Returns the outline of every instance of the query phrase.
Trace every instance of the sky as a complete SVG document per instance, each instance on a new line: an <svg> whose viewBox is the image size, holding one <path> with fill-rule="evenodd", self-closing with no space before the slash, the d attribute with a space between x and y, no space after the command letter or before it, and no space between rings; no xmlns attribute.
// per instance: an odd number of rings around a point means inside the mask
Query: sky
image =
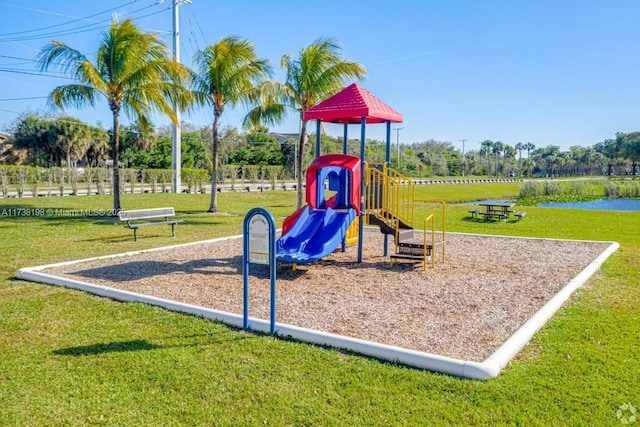
<svg viewBox="0 0 640 427"><path fill-rule="evenodd" d="M279 65L283 54L295 54L318 38L332 38L341 44L344 58L365 65L368 75L358 83L404 116L403 123L393 125L392 143L409 144L430 140L447 141L460 149L478 150L480 142L488 139L514 145L519 142L532 142L537 147L558 146L564 151L575 145L590 146L615 136L616 132L640 131L638 97L640 93L640 25L640 0L547 0L527 1L469 0L425 1L328 0L321 2L278 0L192 0L179 6L180 62L190 66L194 52L227 36L236 35L254 42L258 56L270 61L276 72L274 78L283 82L284 74ZM94 59L102 35L114 17L131 18L146 31L158 33L172 47L173 21L172 0L0 0L0 131L7 131L19 116L25 112L66 113L92 125L110 126L111 116L105 101L93 109L58 111L48 106L46 97L54 87L73 82L56 70L39 73L34 60L41 49L51 40L61 41ZM181 119L197 126L211 125L213 113L204 107ZM245 112L241 107L224 111L222 125L240 128ZM269 128L275 132L297 133L299 126L294 113L283 124ZM385 125L369 125L366 130L367 138L386 139ZM324 130L333 135L342 135L342 125L327 125ZM169 125L169 120L159 116L153 120L158 127ZM359 138L359 126L350 126L349 137Z"/></svg>

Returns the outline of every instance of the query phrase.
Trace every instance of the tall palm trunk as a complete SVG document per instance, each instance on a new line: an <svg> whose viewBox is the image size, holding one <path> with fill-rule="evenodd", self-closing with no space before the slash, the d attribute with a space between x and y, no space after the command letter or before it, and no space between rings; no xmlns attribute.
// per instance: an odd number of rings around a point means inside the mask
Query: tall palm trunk
<svg viewBox="0 0 640 427"><path fill-rule="evenodd" d="M121 209L120 200L119 170L119 115L118 111L113 111L113 132L112 139L113 137L112 146L113 172L113 205L114 215Z"/></svg>
<svg viewBox="0 0 640 427"><path fill-rule="evenodd" d="M217 206L217 174L219 153L218 146L218 134L219 120L222 113L215 112L214 115L214 121L212 127L212 167L211 190L211 195L210 206L207 212L214 213L218 211Z"/></svg>
<svg viewBox="0 0 640 427"><path fill-rule="evenodd" d="M297 183L297 208L300 209L303 204L303 175L306 177L306 174L303 174L303 170L302 168L304 163L304 149L306 137L306 127L307 123L302 117L302 112L300 118L301 122L299 139L298 144L298 149L297 168L298 172Z"/></svg>
<svg viewBox="0 0 640 427"><path fill-rule="evenodd" d="M491 164L491 156L488 152L487 154L487 176L488 178L491 177L492 173Z"/></svg>
<svg viewBox="0 0 640 427"><path fill-rule="evenodd" d="M522 174L523 169L522 160L522 150L518 150L519 160L518 158L519 172L519 176L522 177L523 173Z"/></svg>

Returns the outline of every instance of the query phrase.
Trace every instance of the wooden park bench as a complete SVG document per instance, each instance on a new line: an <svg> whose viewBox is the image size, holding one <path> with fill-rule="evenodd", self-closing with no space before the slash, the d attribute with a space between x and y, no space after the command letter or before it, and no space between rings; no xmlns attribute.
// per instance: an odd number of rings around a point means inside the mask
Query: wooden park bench
<svg viewBox="0 0 640 427"><path fill-rule="evenodd" d="M171 225L172 231L172 237L175 237L175 225L184 221L171 219L175 217L175 212L173 207L166 207L164 208L155 208L134 210L120 211L118 215L120 221L126 221L127 223L126 227L134 230L134 241L137 241L137 229L143 227L161 225ZM139 222L141 221L148 221L146 222Z"/></svg>

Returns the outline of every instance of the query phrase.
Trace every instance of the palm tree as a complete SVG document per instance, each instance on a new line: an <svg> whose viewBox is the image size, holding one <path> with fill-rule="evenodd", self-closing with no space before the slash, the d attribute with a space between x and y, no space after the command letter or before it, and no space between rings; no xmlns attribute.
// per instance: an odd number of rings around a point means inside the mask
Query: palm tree
<svg viewBox="0 0 640 427"><path fill-rule="evenodd" d="M274 82L267 82L262 86L260 95L261 105L248 113L244 120L245 124L255 125L264 122L270 124L276 124L281 122L292 109L299 114L300 128L298 143L297 171L302 171L304 156L304 149L307 138L306 131L307 123L304 119L304 112L313 106L341 90L348 81L355 78L359 79L366 75L366 70L362 65L344 60L341 55L341 49L337 42L331 39L317 39L310 45L302 49L296 57L288 54L281 57L281 66L286 70L286 78L284 83ZM302 205L302 173L299 172L297 182L297 203L299 209Z"/></svg>
<svg viewBox="0 0 640 427"><path fill-rule="evenodd" d="M149 151L156 142L156 132L155 128L152 124L146 127L138 123L133 123L128 127L122 127L121 129L125 134L121 136L126 139L133 148L140 151Z"/></svg>
<svg viewBox="0 0 640 427"><path fill-rule="evenodd" d="M582 147L579 151L579 160L583 167L583 174L590 175L592 174L592 161L594 157L595 151L594 147Z"/></svg>
<svg viewBox="0 0 640 427"><path fill-rule="evenodd" d="M106 159L109 146L109 134L103 129L99 127L91 127L91 139L85 153L85 160L89 166L96 167L99 163L101 161Z"/></svg>
<svg viewBox="0 0 640 427"><path fill-rule="evenodd" d="M61 42L53 41L46 45L39 54L38 59L40 70L45 71L51 66L57 66L74 78L78 83L60 86L54 89L49 96L50 103L60 108L71 107L81 108L95 105L97 98L102 97L107 101L113 116L111 140L113 166L113 181L114 211L120 210L119 179L119 143L120 113L123 111L142 126L149 126L149 113L159 111L166 115L175 123L176 117L172 105L174 104L181 109L186 109L192 101L192 95L184 83L189 74L187 69L171 59L171 52L157 34L144 33L130 18L120 23L115 18L108 30L104 34L93 64L85 55Z"/></svg>
<svg viewBox="0 0 640 427"><path fill-rule="evenodd" d="M64 156L63 160L66 167L70 169L76 166L77 161L81 159L90 144L91 134L91 128L73 117L63 117L51 123L49 131L49 138L55 145L57 149Z"/></svg>
<svg viewBox="0 0 640 427"><path fill-rule="evenodd" d="M503 144L503 156L504 162L503 173L506 177L507 171L511 177L513 161L511 160L515 158L516 149L508 144Z"/></svg>
<svg viewBox="0 0 640 427"><path fill-rule="evenodd" d="M535 150L536 147L535 144L531 143L532 142L527 142L524 148L526 149L527 153L527 157L529 158L531 154L531 151Z"/></svg>
<svg viewBox="0 0 640 427"><path fill-rule="evenodd" d="M492 154L494 155L495 161L495 177L497 178L499 175L500 167L499 169L500 163L500 156L504 148L504 144L500 141L495 141L492 148Z"/></svg>
<svg viewBox="0 0 640 427"><path fill-rule="evenodd" d="M531 177L532 172L536 165L534 159L527 157L527 158L523 160L522 164L528 178L530 179Z"/></svg>
<svg viewBox="0 0 640 427"><path fill-rule="evenodd" d="M524 148L527 152L527 159L530 160L531 158L531 151L535 150L536 147L534 143L528 142L524 144ZM531 173L534 167L530 167L528 170L528 178L531 178ZM535 163L534 161L534 165L535 167Z"/></svg>
<svg viewBox="0 0 640 427"><path fill-rule="evenodd" d="M491 177L491 162L490 158L491 154L493 151L495 143L490 140L486 140L481 142L480 156L481 155L482 156L486 155L487 159L487 177Z"/></svg>
<svg viewBox="0 0 640 427"><path fill-rule="evenodd" d="M521 178L522 174L522 151L526 149L526 144L525 144L521 142L517 142L514 147L518 154L519 175Z"/></svg>
<svg viewBox="0 0 640 427"><path fill-rule="evenodd" d="M233 106L239 103L248 104L252 102L258 86L268 77L272 76L272 70L267 60L262 60L257 58L254 45L250 41L234 36L229 36L197 52L194 59L199 73L195 76L194 91L197 102L201 104L206 104L213 108L214 121L212 127L212 166L211 199L208 211L212 213L217 211L217 182L219 135L219 125L220 119L227 105Z"/></svg>

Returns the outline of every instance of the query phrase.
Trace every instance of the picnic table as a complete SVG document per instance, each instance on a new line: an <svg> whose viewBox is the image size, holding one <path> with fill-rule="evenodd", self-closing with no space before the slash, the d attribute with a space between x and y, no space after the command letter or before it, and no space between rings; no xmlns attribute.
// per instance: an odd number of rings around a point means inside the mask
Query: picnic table
<svg viewBox="0 0 640 427"><path fill-rule="evenodd" d="M510 214L514 212L511 208L516 204L514 203L486 202L479 202L478 205L483 207L486 209L484 211L477 209L470 211L474 217L478 216L482 216L486 220L490 220L494 219L507 221Z"/></svg>

